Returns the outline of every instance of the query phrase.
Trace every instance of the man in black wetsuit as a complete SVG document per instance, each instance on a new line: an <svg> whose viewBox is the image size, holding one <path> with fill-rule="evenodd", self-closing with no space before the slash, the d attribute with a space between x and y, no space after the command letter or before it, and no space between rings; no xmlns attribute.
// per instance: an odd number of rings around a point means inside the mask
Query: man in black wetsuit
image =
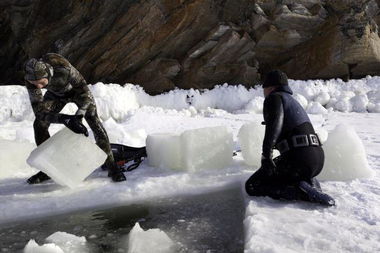
<svg viewBox="0 0 380 253"><path fill-rule="evenodd" d="M322 170L324 163L324 153L318 137L315 132L310 120L307 114L300 104L292 97L292 92L288 85L288 80L286 74L278 70L269 72L263 85L265 98L263 115L266 127L262 150L261 168L252 175L246 183L246 190L249 195L254 196L267 196L277 199L302 200L314 202L329 206L335 205L334 200L326 194L322 193L319 183L315 178ZM272 155L274 147L282 154L278 157L273 159Z"/></svg>

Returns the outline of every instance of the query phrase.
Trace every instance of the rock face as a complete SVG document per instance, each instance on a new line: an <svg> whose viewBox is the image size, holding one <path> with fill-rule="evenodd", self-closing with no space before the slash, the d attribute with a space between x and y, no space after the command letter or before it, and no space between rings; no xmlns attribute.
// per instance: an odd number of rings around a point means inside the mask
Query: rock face
<svg viewBox="0 0 380 253"><path fill-rule="evenodd" d="M1 0L0 5L0 58L1 84L19 84L22 66L28 57L38 57L47 52L58 52L68 58L82 73L91 84L98 81L123 83L130 82L142 85L148 93L155 94L175 88L209 88L222 83L253 85L270 69L279 68L285 71L290 77L299 79L344 77L354 78L369 74L380 74L380 40L378 32L378 25L380 21L379 8L380 1L370 0L150 0L111 0L105 1L61 0Z"/></svg>

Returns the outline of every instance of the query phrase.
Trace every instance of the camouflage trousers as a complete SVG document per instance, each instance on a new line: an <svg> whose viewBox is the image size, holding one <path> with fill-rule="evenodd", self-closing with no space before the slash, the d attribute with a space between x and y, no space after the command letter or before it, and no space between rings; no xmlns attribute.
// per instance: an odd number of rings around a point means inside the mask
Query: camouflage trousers
<svg viewBox="0 0 380 253"><path fill-rule="evenodd" d="M87 110L84 116L85 119L88 124L93 132L96 142L97 146L103 150L108 156L105 164L108 169L111 170L115 169L116 164L112 153L108 136L97 114L96 104L93 100L87 109ZM41 106L41 112L52 115L57 114L63 109L66 104L72 102L79 106L81 103L81 101L76 101L76 98L68 97L59 97L48 91L44 96ZM39 145L48 139L50 136L48 129L51 123L50 121L36 118L33 125L36 145Z"/></svg>

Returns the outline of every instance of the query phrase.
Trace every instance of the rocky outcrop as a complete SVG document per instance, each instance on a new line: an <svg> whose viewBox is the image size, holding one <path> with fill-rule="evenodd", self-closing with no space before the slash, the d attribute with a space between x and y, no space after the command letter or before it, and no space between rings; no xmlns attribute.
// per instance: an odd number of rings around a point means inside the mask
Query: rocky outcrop
<svg viewBox="0 0 380 253"><path fill-rule="evenodd" d="M344 77L353 78L369 74L380 74L380 41L378 33L379 13L379 1L371 0L156 0L110 0L106 1L48 0L2 0L0 4L0 70L2 74L0 80L2 84L19 83L23 62L30 57L37 57L47 52L58 52L67 57L83 74L90 83L98 81L123 83L130 82L142 85L151 95L176 88L209 88L222 83L253 85L260 80L260 75L273 68L279 68L287 72L290 77L299 79Z"/></svg>

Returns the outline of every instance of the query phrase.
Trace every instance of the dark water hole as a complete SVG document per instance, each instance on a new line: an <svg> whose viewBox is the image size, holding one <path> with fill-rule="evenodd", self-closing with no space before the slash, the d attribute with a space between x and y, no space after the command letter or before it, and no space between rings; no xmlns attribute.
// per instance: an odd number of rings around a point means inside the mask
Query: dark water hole
<svg viewBox="0 0 380 253"><path fill-rule="evenodd" d="M122 241L126 241L126 236L137 221L143 229L158 228L166 232L171 239L178 245L178 252L232 253L244 251L244 244L243 223L245 206L240 188L233 187L221 191L199 195L194 195L153 200L149 202L100 210L83 211L74 213L14 223L0 226L0 252L21 252L30 239L35 239L40 245L46 243L45 238L57 231L65 232L79 236L85 236L90 252L127 252L127 248L119 246Z"/></svg>

